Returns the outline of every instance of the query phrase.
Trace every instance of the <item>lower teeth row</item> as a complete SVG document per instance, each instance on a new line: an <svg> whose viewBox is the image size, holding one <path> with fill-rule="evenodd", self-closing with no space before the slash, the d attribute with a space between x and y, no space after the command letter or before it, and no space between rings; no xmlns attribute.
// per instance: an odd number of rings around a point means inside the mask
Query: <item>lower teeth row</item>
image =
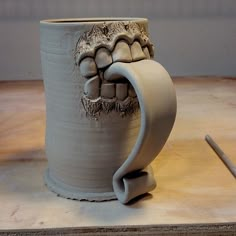
<svg viewBox="0 0 236 236"><path fill-rule="evenodd" d="M102 82L99 76L95 76L86 82L84 86L84 94L90 99L95 99L99 97L110 99L115 97L119 100L123 101L124 100L128 97L136 97L136 94L131 84L125 83L109 83L104 80Z"/></svg>

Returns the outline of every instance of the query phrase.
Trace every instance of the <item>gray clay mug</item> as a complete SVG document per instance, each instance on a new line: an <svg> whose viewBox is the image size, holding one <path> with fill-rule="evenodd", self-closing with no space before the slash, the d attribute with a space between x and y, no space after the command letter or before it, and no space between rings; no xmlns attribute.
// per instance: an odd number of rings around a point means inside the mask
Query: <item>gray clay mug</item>
<svg viewBox="0 0 236 236"><path fill-rule="evenodd" d="M45 20L40 22L41 59L45 90L46 102L46 155L48 159L48 168L45 174L45 182L48 187L59 195L71 199L98 201L117 199L124 204L138 196L155 189L156 183L149 165L156 157L164 145L170 133L174 123L176 114L176 97L171 78L165 69L158 63L153 60L154 52L153 47L148 36L148 19L136 18L113 18L93 19L73 19Z"/></svg>

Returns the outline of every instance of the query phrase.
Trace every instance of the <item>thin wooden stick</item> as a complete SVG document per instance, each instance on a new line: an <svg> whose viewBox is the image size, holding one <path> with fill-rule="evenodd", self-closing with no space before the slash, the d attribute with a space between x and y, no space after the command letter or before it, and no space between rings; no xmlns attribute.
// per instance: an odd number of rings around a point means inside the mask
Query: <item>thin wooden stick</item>
<svg viewBox="0 0 236 236"><path fill-rule="evenodd" d="M236 166L234 166L234 165L229 158L221 149L208 134L207 136L206 134L205 139L207 142L215 152L222 161L224 164L235 178L236 178Z"/></svg>

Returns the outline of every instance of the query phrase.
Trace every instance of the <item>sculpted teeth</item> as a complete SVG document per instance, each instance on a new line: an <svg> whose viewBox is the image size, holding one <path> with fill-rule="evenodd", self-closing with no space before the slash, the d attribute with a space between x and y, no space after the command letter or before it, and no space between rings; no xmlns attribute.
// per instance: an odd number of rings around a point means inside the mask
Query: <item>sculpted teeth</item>
<svg viewBox="0 0 236 236"><path fill-rule="evenodd" d="M84 93L87 97L91 99L95 99L99 97L100 93L99 95L100 85L100 78L97 76L96 76L92 78L87 81L86 82L84 86Z"/></svg>
<svg viewBox="0 0 236 236"><path fill-rule="evenodd" d="M115 85L114 83L104 83L106 84L102 84L101 87L101 97L106 98L110 98L108 99L114 98L116 94Z"/></svg>
<svg viewBox="0 0 236 236"><path fill-rule="evenodd" d="M148 47L147 46L143 48L143 52L145 55L146 59L150 59L151 58L150 55Z"/></svg>
<svg viewBox="0 0 236 236"><path fill-rule="evenodd" d="M103 48L98 49L95 56L95 60L91 57L85 57L80 63L80 70L83 77L89 78L96 75L97 74L101 74L102 69L107 67L113 63L111 62L129 62L136 61L144 59L150 59L150 55L149 50L147 46L142 49L141 45L138 41L134 41L132 45L130 46L128 45L126 41L122 40L118 42L117 43L111 55L108 49L103 47ZM108 78L106 75L106 70L104 73L104 79L109 80L113 80L120 79L116 76L112 77L113 78Z"/></svg>
<svg viewBox="0 0 236 236"><path fill-rule="evenodd" d="M131 62L132 60L132 58L129 45L125 42L127 41L122 40L118 42L115 47L112 53L113 62Z"/></svg>
<svg viewBox="0 0 236 236"><path fill-rule="evenodd" d="M141 60L146 58L146 57L139 42L135 41L134 41L130 48L131 49L132 61L136 61Z"/></svg>
<svg viewBox="0 0 236 236"><path fill-rule="evenodd" d="M99 48L97 52L95 57L95 61L97 65L97 66L99 69L102 68L109 66L111 63L112 65L112 57L108 49L106 48Z"/></svg>
<svg viewBox="0 0 236 236"><path fill-rule="evenodd" d="M82 75L82 76L87 77L91 77L96 75L97 73L97 67L95 62L93 58L91 57L87 57L83 59L80 63L79 68L80 66L80 71Z"/></svg>
<svg viewBox="0 0 236 236"><path fill-rule="evenodd" d="M83 102L87 104L91 98L91 103L89 103L88 107L93 107L92 110L97 112L101 109L108 111L112 110L116 106L119 111L123 110L127 110L126 108L131 106L130 103L136 101L131 99L136 99L137 96L134 89L130 83L127 83L126 79L118 75L113 75L112 77L108 77L107 69L112 63L117 62L122 62L127 63L144 59L150 59L150 55L149 50L147 46L142 47L138 41L134 41L130 46L125 40L121 40L117 42L112 54L108 49L104 47L98 49L96 53L95 58L88 56L81 60L80 65L80 69L81 75L88 79L84 86L84 94L85 96Z"/></svg>
<svg viewBox="0 0 236 236"><path fill-rule="evenodd" d="M114 62L123 62L127 63L144 59L151 59L150 55L149 50L147 46L143 47L143 49L138 41L134 41L132 45L130 47L128 44L125 40L122 40L118 41L112 53L106 48L105 47L98 49L95 56L95 61L93 57L86 57L82 59L79 65L80 69L81 75L87 78L93 77L94 76L103 69L109 66ZM105 79L109 79L105 76L104 77ZM116 79L118 78L114 78L112 79Z"/></svg>
<svg viewBox="0 0 236 236"><path fill-rule="evenodd" d="M128 84L126 83L119 83L117 84L116 85L116 95L117 99L122 101L127 97L128 93Z"/></svg>

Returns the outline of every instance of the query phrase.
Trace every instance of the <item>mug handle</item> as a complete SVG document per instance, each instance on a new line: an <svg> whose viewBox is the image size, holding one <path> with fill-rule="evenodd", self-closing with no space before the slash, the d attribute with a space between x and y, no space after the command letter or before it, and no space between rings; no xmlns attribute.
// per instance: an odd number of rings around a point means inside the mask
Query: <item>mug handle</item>
<svg viewBox="0 0 236 236"><path fill-rule="evenodd" d="M167 71L158 62L151 60L142 60L137 62L127 63L117 62L111 65L106 72L108 78L119 76L122 76L129 80L133 87L137 95L141 112L141 127L135 144L131 152L126 160L116 172L113 176L113 188L118 200L122 203L127 203L132 199L138 196L154 189L156 184L150 168L146 168L156 157L163 147L170 133L174 123L176 115L176 95L172 81Z"/></svg>

